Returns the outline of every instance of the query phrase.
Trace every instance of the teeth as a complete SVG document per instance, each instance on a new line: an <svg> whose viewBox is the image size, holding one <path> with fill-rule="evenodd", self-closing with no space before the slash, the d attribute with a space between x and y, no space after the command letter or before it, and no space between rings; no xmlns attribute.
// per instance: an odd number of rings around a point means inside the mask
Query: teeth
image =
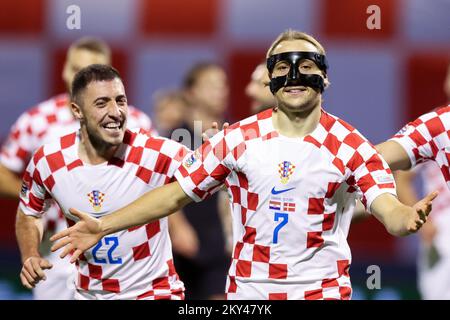
<svg viewBox="0 0 450 320"><path fill-rule="evenodd" d="M115 129L120 127L120 124L118 123L109 123L104 126L104 127L108 129Z"/></svg>

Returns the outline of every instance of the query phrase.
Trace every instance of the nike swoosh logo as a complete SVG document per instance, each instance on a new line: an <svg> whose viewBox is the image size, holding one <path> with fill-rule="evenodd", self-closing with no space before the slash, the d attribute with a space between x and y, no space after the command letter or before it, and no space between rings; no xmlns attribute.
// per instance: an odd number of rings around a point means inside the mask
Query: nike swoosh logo
<svg viewBox="0 0 450 320"><path fill-rule="evenodd" d="M281 190L275 190L275 187L273 187L271 191L272 194L275 195L279 194L295 189L295 187L287 189Z"/></svg>

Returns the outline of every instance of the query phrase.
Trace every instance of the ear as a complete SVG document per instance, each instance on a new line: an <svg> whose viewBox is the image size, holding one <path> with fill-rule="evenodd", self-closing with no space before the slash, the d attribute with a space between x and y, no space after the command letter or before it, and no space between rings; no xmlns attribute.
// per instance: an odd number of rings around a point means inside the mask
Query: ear
<svg viewBox="0 0 450 320"><path fill-rule="evenodd" d="M71 102L71 110L75 118L80 121L84 118L82 110L80 106L74 102Z"/></svg>

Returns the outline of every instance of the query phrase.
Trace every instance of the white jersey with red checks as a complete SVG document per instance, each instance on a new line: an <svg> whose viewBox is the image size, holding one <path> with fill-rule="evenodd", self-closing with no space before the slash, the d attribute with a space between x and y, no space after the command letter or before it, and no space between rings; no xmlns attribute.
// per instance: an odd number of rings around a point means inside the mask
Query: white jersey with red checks
<svg viewBox="0 0 450 320"><path fill-rule="evenodd" d="M227 299L348 299L351 295L349 272L351 253L346 240L356 198L360 197L368 208L376 197L385 192L395 194L394 180L385 162L371 145L352 127L343 121L323 111L317 129L303 138L291 138L279 135L272 123L272 115L275 109L269 109L246 119L217 134L196 151L187 155L175 176L185 192L196 201L202 200L225 184L228 190L233 218L233 236L234 248L226 286Z"/></svg>
<svg viewBox="0 0 450 320"><path fill-rule="evenodd" d="M422 115L414 121L408 124L390 140L395 141L401 145L407 153L411 162L412 167L419 163L431 160L437 163L446 182L448 187L450 187L450 105L437 109L438 110Z"/></svg>
<svg viewBox="0 0 450 320"><path fill-rule="evenodd" d="M0 156L0 163L10 170L18 174L23 172L31 157L32 153L44 144L51 142L69 133L79 129L79 123L73 116L69 108L69 96L66 94L61 94L42 103L21 115L12 128L8 138L2 148ZM60 231L66 228L66 222L56 204L44 217L44 228L49 236L55 232ZM155 134L149 117L134 107L129 106L128 128L138 128ZM58 263L61 259L56 255L50 255L47 248L43 253L49 254L52 262Z"/></svg>
<svg viewBox="0 0 450 320"><path fill-rule="evenodd" d="M25 214L40 217L45 212L47 200L54 199L58 203L68 220L68 224L73 224L74 217L69 214L69 208L73 207L89 213L98 218L123 207L132 202L150 190L168 183L173 180L173 175L187 151L185 147L173 141L127 130L122 144L114 156L109 162L98 165L91 165L83 162L78 156L79 134L74 132L38 149L29 164L25 173L20 207ZM184 287L174 268L166 218L138 227L133 228L106 236L93 248L86 251L81 259L77 262L79 274L77 284L78 298L115 299L179 299L184 297Z"/></svg>

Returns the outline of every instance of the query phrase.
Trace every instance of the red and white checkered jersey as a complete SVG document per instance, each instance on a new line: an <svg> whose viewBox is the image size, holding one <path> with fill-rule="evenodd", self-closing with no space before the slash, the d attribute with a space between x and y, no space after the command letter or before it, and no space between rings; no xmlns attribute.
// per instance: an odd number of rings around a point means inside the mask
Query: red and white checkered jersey
<svg viewBox="0 0 450 320"><path fill-rule="evenodd" d="M71 216L68 210L73 207L89 213L98 218L125 206L149 191L172 181L174 173L187 151L185 147L174 141L127 130L122 144L112 159L107 163L92 165L83 162L78 156L79 134L75 132L39 148L30 162L24 175L20 207L25 214L40 217L46 210L47 201L52 198L58 203L70 225L76 217ZM85 252L82 258L77 262L79 274L77 284L79 298L94 297L100 299L179 299L184 297L184 287L174 268L166 218L146 225L118 232L105 237L93 248Z"/></svg>
<svg viewBox="0 0 450 320"><path fill-rule="evenodd" d="M395 194L394 180L388 166L374 148L352 126L322 110L319 126L312 133L302 138L291 138L279 135L272 123L272 115L277 109L269 109L233 125L213 137L199 149L187 155L175 175L185 192L196 201L200 201L225 184L228 190L233 218L233 234L234 250L227 280L226 294L228 299L315 299L326 298L345 299L351 296L351 286L348 272L352 254L346 241L356 197L360 197L368 208L376 197L385 192Z"/></svg>
<svg viewBox="0 0 450 320"><path fill-rule="evenodd" d="M399 143L407 153L413 167L417 164L425 161L432 160L437 163L446 182L448 187L450 187L450 105L448 105L428 113L421 116L401 129L391 140Z"/></svg>
<svg viewBox="0 0 450 320"><path fill-rule="evenodd" d="M61 94L39 104L21 115L11 129L9 136L2 147L0 155L0 163L7 168L15 173L20 174L24 171L31 157L32 153L44 144L48 143L79 129L79 123L72 115L69 105L69 96L66 94ZM67 225L63 216L57 205L53 205L44 217L43 222L46 233L46 238L49 237L54 233L65 229ZM139 128L155 134L150 118L146 114L129 105L128 128ZM60 263L61 259L56 255L44 253L49 252L49 248L43 249L43 254L54 263Z"/></svg>

